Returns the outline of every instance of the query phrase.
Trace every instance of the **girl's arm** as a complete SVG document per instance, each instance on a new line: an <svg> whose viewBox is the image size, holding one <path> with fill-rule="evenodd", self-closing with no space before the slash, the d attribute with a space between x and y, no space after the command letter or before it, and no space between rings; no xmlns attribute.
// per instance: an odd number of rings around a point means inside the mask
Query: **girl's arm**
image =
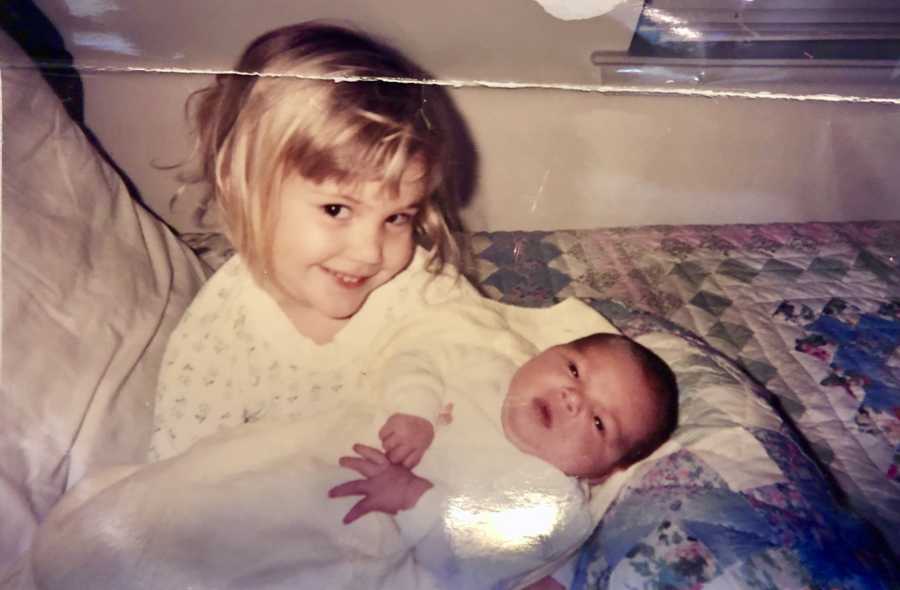
<svg viewBox="0 0 900 590"><path fill-rule="evenodd" d="M447 352L432 343L428 346L394 352L376 368L378 375L375 385L375 390L388 414L403 414L421 417L434 424L442 410L445 387L442 369L439 363L440 354Z"/></svg>
<svg viewBox="0 0 900 590"><path fill-rule="evenodd" d="M382 407L389 417L378 433L385 453L392 463L400 464L411 469L418 465L434 438L436 426L444 409L445 385L438 360L445 351L433 340L422 348L410 348L408 343L404 350L395 350L388 353L375 366L376 377L374 391L379 398Z"/></svg>

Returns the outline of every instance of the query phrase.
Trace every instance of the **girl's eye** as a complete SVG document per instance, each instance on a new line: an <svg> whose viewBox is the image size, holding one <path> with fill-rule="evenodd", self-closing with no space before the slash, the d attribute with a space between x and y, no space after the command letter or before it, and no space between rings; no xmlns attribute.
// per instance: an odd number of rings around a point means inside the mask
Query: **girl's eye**
<svg viewBox="0 0 900 590"><path fill-rule="evenodd" d="M408 213L400 213L389 216L386 221L390 225L405 225L409 224L412 220L413 216Z"/></svg>
<svg viewBox="0 0 900 590"><path fill-rule="evenodd" d="M597 416L594 416L594 425L597 430L603 432L604 428L603 422L601 418Z"/></svg>
<svg viewBox="0 0 900 590"><path fill-rule="evenodd" d="M348 207L344 205L338 204L327 204L322 206L323 212L330 217L340 219L345 218L349 215L350 211Z"/></svg>
<svg viewBox="0 0 900 590"><path fill-rule="evenodd" d="M568 365L568 370L572 377L576 378L580 377L579 376L578 368L574 362L569 362Z"/></svg>

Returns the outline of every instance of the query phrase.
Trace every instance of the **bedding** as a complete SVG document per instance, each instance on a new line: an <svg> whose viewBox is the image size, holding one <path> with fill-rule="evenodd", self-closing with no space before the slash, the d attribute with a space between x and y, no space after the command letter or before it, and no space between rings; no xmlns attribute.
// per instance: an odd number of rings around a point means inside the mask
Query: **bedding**
<svg viewBox="0 0 900 590"><path fill-rule="evenodd" d="M0 585L6 587L15 562L28 548L36 526L64 492L90 469L140 460L149 441L156 376L167 336L206 277L200 260L159 221L130 197L117 173L101 157L34 69L2 69L3 138L2 149L2 272L3 306L0 438ZM26 63L28 59L9 38L0 33L0 63Z"/></svg>
<svg viewBox="0 0 900 590"><path fill-rule="evenodd" d="M647 466L630 479L582 551L571 588L820 588L868 589L896 587L900 581L895 558L869 524L838 503L818 466L805 454L793 428L779 419L766 422L751 420L748 412L727 414L723 398L729 391L738 398L756 399L768 406L772 395L747 376L745 372L695 335L652 316L629 310L616 315L619 327L659 353L675 370L681 388L683 408L703 407L704 423L716 422L694 447L687 447ZM665 339L668 334L678 334L689 346ZM596 302L597 308L612 313L609 302ZM679 429L673 440L684 438L686 432ZM689 432L692 419L685 415Z"/></svg>
<svg viewBox="0 0 900 590"><path fill-rule="evenodd" d="M805 332L834 334L853 344L851 327L841 331L832 324L840 314L846 324L858 325L877 346L861 344L826 359L885 367L877 376L890 375L894 333L885 322L853 310L866 309L879 318L895 312L896 305L859 307L865 298L896 300L896 272L887 268L898 249L899 223L854 223L699 227L656 227L583 231L476 233L469 238L473 278L494 298L517 305L542 306L571 296L585 298L622 331L658 352L674 368L683 394L681 425L667 455L647 462L615 481L614 502L579 558L572 588L725 587L758 588L808 587L891 588L900 583L895 556L884 540L899 513L891 507L897 494L881 492L888 500L880 533L847 506L828 469L836 461L824 462L791 425L804 415L786 400L808 400L809 405L834 393L827 375L796 395L787 385L797 372L780 355L803 360L812 351ZM187 238L211 266L217 266L232 253L221 235L197 235ZM832 303L820 318L793 302L815 292ZM834 277L839 264L848 268L849 286ZM898 392L880 387L876 401L890 400ZM767 336L774 333L790 344L774 348ZM813 274L787 272L787 260ZM853 507L866 506L867 496L854 498ZM788 413L768 413L770 405ZM829 294L842 294L846 306Z"/></svg>
<svg viewBox="0 0 900 590"><path fill-rule="evenodd" d="M650 227L585 231L483 233L472 236L478 277L490 294L512 304L535 305L570 296L616 300L670 321L703 337L709 344L737 362L755 380L775 394L777 402L803 434L813 454L853 508L879 528L897 553L900 547L900 371L900 221L879 222Z"/></svg>
<svg viewBox="0 0 900 590"><path fill-rule="evenodd" d="M567 297L617 301L634 310L645 311L693 332L733 360L757 382L775 394L774 401L803 434L802 442L849 505L879 528L895 552L900 551L900 272L900 221L875 222L731 225L721 226L668 226L544 232L479 232L468 237L473 277L493 298L516 305L542 306ZM199 255L215 267L231 253L221 235L187 235Z"/></svg>

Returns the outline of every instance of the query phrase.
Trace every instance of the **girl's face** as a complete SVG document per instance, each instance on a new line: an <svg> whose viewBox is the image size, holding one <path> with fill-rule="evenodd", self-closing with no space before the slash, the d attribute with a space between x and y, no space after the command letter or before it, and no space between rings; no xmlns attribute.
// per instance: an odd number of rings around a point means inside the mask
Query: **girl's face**
<svg viewBox="0 0 900 590"><path fill-rule="evenodd" d="M414 167L406 174L397 198L384 193L383 184L376 182L362 182L349 188L327 181L317 185L296 174L282 184L279 216L275 231L273 250L273 270L278 280L264 285L302 333L321 332L321 326L331 326L334 332L350 317L358 311L370 293L391 279L408 265L414 253L413 223L422 198L421 171Z"/></svg>

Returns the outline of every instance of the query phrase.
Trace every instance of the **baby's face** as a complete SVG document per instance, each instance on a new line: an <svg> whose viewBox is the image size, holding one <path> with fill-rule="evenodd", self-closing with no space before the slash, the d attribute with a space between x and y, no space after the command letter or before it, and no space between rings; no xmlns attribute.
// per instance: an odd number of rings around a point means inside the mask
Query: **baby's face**
<svg viewBox="0 0 900 590"><path fill-rule="evenodd" d="M638 366L626 344L617 341L602 345L591 345L580 351L570 343L549 348L526 362L513 376L502 410L502 423L507 438L522 451L545 460L571 476L602 478L615 471L617 464L634 445L650 434L655 418L656 408Z"/></svg>

